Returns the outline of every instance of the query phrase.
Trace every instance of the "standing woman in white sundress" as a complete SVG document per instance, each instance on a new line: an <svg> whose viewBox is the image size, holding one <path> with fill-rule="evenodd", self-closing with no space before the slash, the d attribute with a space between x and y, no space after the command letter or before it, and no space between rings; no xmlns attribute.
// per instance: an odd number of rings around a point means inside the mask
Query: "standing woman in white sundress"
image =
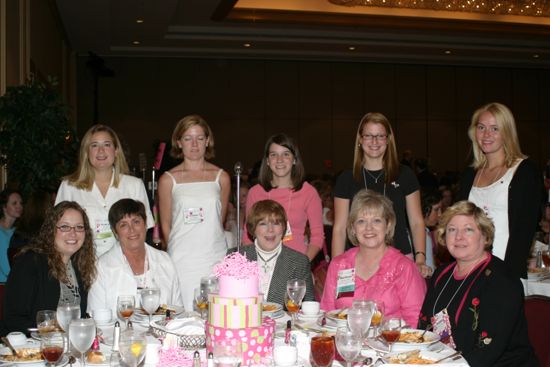
<svg viewBox="0 0 550 367"><path fill-rule="evenodd" d="M171 154L174 158L182 158L182 162L161 176L159 180L159 195L160 221L163 235L168 244L168 251L175 265L180 283L184 305L187 311L193 310L194 289L200 286L200 278L211 274L212 267L224 257L227 249L223 226L230 193L230 177L226 172L206 160L214 157L214 136L206 121L198 115L190 115L179 121L173 132Z"/></svg>

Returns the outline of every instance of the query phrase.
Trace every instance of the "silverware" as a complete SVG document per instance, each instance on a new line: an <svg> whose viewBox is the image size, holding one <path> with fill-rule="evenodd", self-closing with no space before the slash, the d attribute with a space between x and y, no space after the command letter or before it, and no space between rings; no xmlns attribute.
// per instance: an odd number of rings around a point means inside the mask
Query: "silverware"
<svg viewBox="0 0 550 367"><path fill-rule="evenodd" d="M447 359L451 358L455 359L456 357L461 356L461 351L457 351L457 352L451 354L447 356L433 362L435 364L443 361Z"/></svg>
<svg viewBox="0 0 550 367"><path fill-rule="evenodd" d="M9 348L14 356L18 356L19 358L19 354L18 352L13 346L7 338L8 337L2 336L1 339L4 344Z"/></svg>
<svg viewBox="0 0 550 367"><path fill-rule="evenodd" d="M73 366L74 365L72 364L76 362L76 358L75 357L71 355L69 358L69 362L70 366L71 367Z"/></svg>

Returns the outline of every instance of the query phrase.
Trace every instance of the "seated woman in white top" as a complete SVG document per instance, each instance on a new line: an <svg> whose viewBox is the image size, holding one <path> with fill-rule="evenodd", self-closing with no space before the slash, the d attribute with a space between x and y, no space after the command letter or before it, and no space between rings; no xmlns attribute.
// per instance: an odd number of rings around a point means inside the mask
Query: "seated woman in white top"
<svg viewBox="0 0 550 367"><path fill-rule="evenodd" d="M131 199L122 199L112 205L109 214L109 222L113 232L119 244L100 257L98 262L97 277L88 294L88 312L92 314L95 309L108 308L116 315L117 296L122 295L135 295L136 305L139 304L139 290L146 288L159 288L161 304L180 306L183 304L178 280L174 266L168 254L145 244L146 228L146 216L143 202Z"/></svg>

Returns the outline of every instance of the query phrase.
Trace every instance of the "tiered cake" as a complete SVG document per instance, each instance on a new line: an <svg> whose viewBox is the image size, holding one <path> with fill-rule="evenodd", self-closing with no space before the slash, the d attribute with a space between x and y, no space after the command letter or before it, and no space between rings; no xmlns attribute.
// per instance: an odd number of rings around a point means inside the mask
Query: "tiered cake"
<svg viewBox="0 0 550 367"><path fill-rule="evenodd" d="M209 294L209 315L206 330L206 343L208 351L213 351L213 344L231 344L241 343L243 354L243 360L242 365L251 365L258 364L263 356L270 355L273 347L273 337L276 323L270 318L262 318L262 295L258 293L259 274L256 262L248 261L245 256L238 253L234 253L225 257L223 261L215 266L213 272L218 277L219 287L219 294Z"/></svg>

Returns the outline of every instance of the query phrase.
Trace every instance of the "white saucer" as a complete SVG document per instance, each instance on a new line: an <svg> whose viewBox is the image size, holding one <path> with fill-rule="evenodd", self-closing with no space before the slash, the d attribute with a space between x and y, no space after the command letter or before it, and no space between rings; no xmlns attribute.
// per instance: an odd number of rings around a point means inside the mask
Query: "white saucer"
<svg viewBox="0 0 550 367"><path fill-rule="evenodd" d="M117 320L118 319L113 319L111 320L106 322L102 322L102 323L96 321L96 326L100 328L111 327L109 326L114 326L114 325Z"/></svg>
<svg viewBox="0 0 550 367"><path fill-rule="evenodd" d="M297 316L299 320L300 319L312 319L312 320L320 318L322 315L323 317L324 311L322 310L320 310L320 312L316 314L305 314L300 311Z"/></svg>

